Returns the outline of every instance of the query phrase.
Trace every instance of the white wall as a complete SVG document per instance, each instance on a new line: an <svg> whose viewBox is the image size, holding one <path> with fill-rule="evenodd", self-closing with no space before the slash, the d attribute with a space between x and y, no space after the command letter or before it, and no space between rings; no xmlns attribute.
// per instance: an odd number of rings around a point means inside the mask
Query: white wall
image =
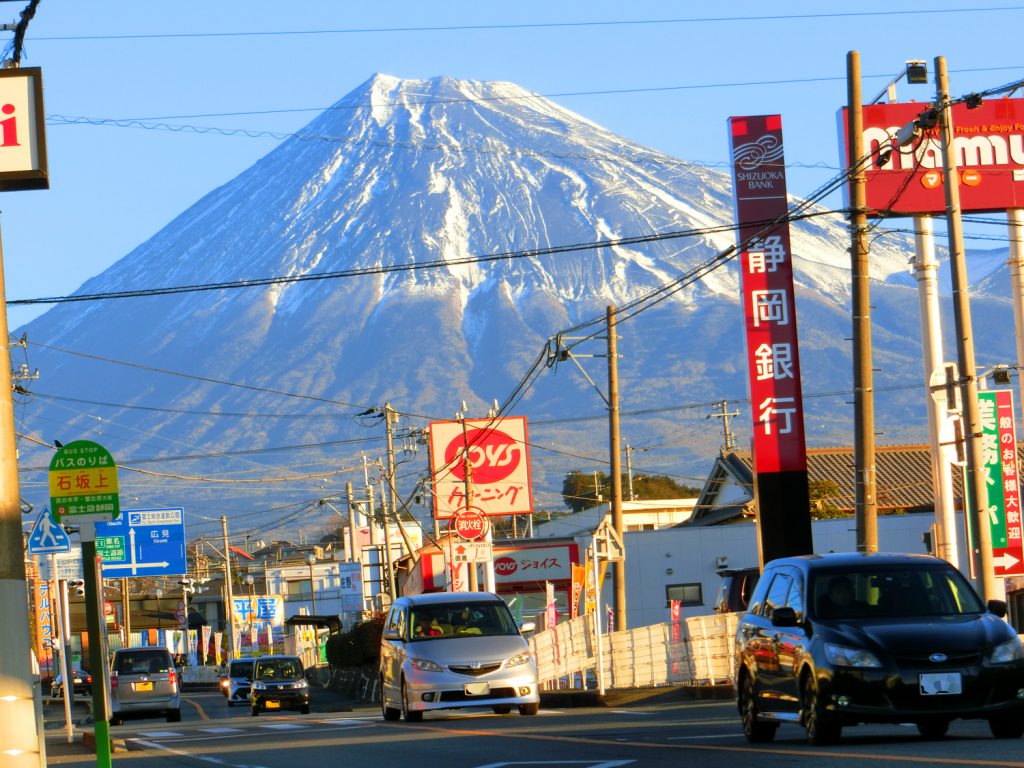
<svg viewBox="0 0 1024 768"><path fill-rule="evenodd" d="M728 525L627 532L624 537L626 557L627 620L630 629L668 621L669 613L665 595L667 585L701 582L703 590L703 606L683 606L682 617L709 615L722 580L715 567L719 557L726 556L730 569L758 566L756 532L753 522ZM930 513L878 516L879 551L927 554L922 538L936 518ZM815 551L820 553L856 550L856 531L854 518L813 521L812 530ZM612 604L614 600L611 579L607 577L603 591L603 603ZM967 559L961 554L962 564ZM960 553L965 552L961 542Z"/></svg>

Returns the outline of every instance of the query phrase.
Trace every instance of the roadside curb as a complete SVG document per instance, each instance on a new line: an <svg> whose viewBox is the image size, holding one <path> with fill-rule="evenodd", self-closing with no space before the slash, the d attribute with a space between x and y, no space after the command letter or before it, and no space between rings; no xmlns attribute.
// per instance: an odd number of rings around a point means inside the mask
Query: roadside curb
<svg viewBox="0 0 1024 768"><path fill-rule="evenodd" d="M90 729L82 730L82 745L95 754L96 748L96 740L95 731ZM127 752L128 750L125 739L114 738L110 738L110 750L112 753L119 752Z"/></svg>

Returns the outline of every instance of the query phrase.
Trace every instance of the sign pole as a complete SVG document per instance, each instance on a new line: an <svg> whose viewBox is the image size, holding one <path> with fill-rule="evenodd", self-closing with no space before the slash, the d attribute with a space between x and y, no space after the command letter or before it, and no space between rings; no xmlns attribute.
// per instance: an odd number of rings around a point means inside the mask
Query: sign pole
<svg viewBox="0 0 1024 768"><path fill-rule="evenodd" d="M109 704L107 698L109 675L106 654L105 629L102 612L102 576L100 572L100 561L96 554L94 523L86 522L81 525L80 533L82 540L83 566L87 631L89 642L90 668L93 678L92 686L95 745L98 768L111 768L111 746L109 730Z"/></svg>
<svg viewBox="0 0 1024 768"><path fill-rule="evenodd" d="M74 691L72 670L73 666L70 662L64 618L63 592L66 588L66 582L57 578L56 554L50 554L50 575L57 588L51 594L51 603L54 607L54 625L57 629L56 635L63 683L63 688L66 735L68 744L73 743L74 727L71 715L71 699Z"/></svg>

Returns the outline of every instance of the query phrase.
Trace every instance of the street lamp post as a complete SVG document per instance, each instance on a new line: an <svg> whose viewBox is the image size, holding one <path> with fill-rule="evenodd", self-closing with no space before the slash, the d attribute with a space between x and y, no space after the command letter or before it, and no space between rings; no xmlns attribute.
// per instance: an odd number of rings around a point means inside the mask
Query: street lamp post
<svg viewBox="0 0 1024 768"><path fill-rule="evenodd" d="M307 555L306 561L309 567L311 598L311 611L312 615L316 615L315 589L314 574L313 567L316 562L316 557L311 553Z"/></svg>
<svg viewBox="0 0 1024 768"><path fill-rule="evenodd" d="M156 597L157 605L158 631L162 629L162 617L161 613L160 600L163 595L163 589L157 588L154 593Z"/></svg>

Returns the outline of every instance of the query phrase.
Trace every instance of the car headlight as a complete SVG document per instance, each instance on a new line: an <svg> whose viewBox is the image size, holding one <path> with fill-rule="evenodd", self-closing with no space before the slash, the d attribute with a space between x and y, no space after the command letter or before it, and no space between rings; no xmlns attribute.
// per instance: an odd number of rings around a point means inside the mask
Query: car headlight
<svg viewBox="0 0 1024 768"><path fill-rule="evenodd" d="M295 684L295 688L303 689L308 687L308 681L304 679L302 679Z"/></svg>
<svg viewBox="0 0 1024 768"><path fill-rule="evenodd" d="M824 648L826 657L829 663L835 666L839 666L859 668L879 668L883 666L874 654L866 650L829 643L825 643Z"/></svg>
<svg viewBox="0 0 1024 768"><path fill-rule="evenodd" d="M530 659L530 654L528 651L524 651L513 656L508 659L507 666L510 667L517 666L528 663Z"/></svg>
<svg viewBox="0 0 1024 768"><path fill-rule="evenodd" d="M266 686L264 682L260 681L254 681L252 684L252 690L265 690Z"/></svg>
<svg viewBox="0 0 1024 768"><path fill-rule="evenodd" d="M1018 637L1014 636L1008 640L997 645L990 654L988 661L993 664L1006 663L1024 658L1024 647Z"/></svg>
<svg viewBox="0 0 1024 768"><path fill-rule="evenodd" d="M442 672L443 668L433 661L426 659L410 658L410 662L414 669L421 671L436 672Z"/></svg>

